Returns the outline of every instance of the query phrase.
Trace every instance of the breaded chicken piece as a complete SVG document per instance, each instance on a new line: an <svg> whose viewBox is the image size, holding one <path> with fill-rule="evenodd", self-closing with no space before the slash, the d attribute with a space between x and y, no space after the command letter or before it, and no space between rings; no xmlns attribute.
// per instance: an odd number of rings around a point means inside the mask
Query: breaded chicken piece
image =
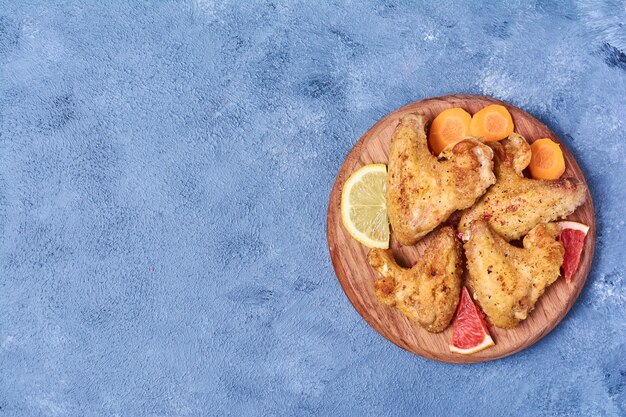
<svg viewBox="0 0 626 417"><path fill-rule="evenodd" d="M536 180L524 177L522 171L530 164L531 152L529 144L520 134L512 133L504 144L497 142L490 144L494 151L494 168L497 181L474 206L464 212L459 223L459 231L465 234L473 221L480 219L486 220L493 229L508 241L520 238L538 224L556 220L567 216L586 200L586 187L573 178L554 180Z"/></svg>
<svg viewBox="0 0 626 417"><path fill-rule="evenodd" d="M484 312L495 326L503 328L511 328L517 326L520 321L525 319L547 287L553 283L559 276L564 253L563 245L556 239L559 234L559 229L556 223L541 224L532 229L523 240L523 248L515 247L508 243L493 230L486 221L480 220L471 223L469 239L464 245L469 275L468 286Z"/></svg>
<svg viewBox="0 0 626 417"><path fill-rule="evenodd" d="M388 215L392 230L398 242L404 245L413 245L449 217L454 211L469 207L496 181L493 172L493 150L476 139L468 138L445 150L441 154L439 159L431 154L428 148L426 134L427 117L417 114L408 114L401 119L391 139L386 186L386 195Z"/></svg>
<svg viewBox="0 0 626 417"><path fill-rule="evenodd" d="M430 238L423 257L411 268L402 268L395 261L390 251L378 249L374 249L369 252L368 258L371 265L378 273L382 277L375 281L375 292L380 302L385 305L394 306L410 319L418 323L427 330L434 333L440 332L447 328L453 318L459 299L462 277L461 242L456 238L454 229L448 226L440 229Z"/></svg>

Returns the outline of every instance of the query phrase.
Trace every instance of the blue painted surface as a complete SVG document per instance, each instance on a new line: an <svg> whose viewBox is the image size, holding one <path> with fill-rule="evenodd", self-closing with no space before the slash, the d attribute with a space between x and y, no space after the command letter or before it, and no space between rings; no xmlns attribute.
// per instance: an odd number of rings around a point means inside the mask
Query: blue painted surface
<svg viewBox="0 0 626 417"><path fill-rule="evenodd" d="M623 270L626 151L626 9L623 2L493 2L479 7L442 0L421 5L402 3L294 4L202 1L104 5L39 2L0 2L0 416L167 416L228 415L255 416L509 415L617 416L626 414L626 287ZM598 220L597 253L590 279L574 309L550 335L528 350L502 361L469 366L435 363L398 349L366 325L345 298L330 266L325 237L326 203L337 169L355 140L386 113L416 99L450 93L486 94L518 105L548 124L566 142L582 166L590 184Z"/></svg>

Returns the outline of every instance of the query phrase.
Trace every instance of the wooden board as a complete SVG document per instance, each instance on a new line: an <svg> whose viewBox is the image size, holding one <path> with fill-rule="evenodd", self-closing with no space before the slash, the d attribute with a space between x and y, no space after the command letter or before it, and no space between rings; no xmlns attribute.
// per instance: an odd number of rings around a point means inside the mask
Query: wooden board
<svg viewBox="0 0 626 417"><path fill-rule="evenodd" d="M497 345L473 355L462 355L451 353L448 347L452 334L452 326L438 334L431 334L393 308L380 305L375 297L373 283L377 276L366 260L368 250L353 239L342 226L340 208L341 193L345 180L357 169L366 164L375 163L387 163L391 136L401 116L407 113L416 112L424 114L431 120L444 109L460 106L473 114L485 106L493 103L505 105L512 115L515 125L515 131L524 136L529 142L546 137L560 143L566 160L565 177L574 177L586 184L585 179L575 159L560 139L542 123L521 109L500 101L482 96L464 95L451 95L414 102L387 115L362 136L348 155L340 169L330 196L327 223L327 235L330 254L335 271L341 285L352 304L363 318L384 337L402 348L428 358L446 362L459 363L480 362L492 360L516 353L528 347L550 332L568 312L581 292L591 267L595 243L595 218L591 196L588 191L586 202L567 218L591 226L587 236L579 268L569 285L561 278L548 288L527 319L514 329L504 330L492 326L490 330ZM408 266L420 256L424 243L420 242L414 247L395 248L392 234L391 247L399 263Z"/></svg>

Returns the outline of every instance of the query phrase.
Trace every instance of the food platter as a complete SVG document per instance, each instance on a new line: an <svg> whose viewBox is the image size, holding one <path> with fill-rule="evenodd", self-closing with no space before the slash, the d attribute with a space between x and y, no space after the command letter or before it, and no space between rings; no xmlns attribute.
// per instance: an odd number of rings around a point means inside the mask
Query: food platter
<svg viewBox="0 0 626 417"><path fill-rule="evenodd" d="M377 276L367 261L368 249L352 238L342 225L340 205L342 188L348 177L363 165L375 163L387 163L389 146L392 134L400 118L407 113L421 113L431 120L442 111L449 108L460 107L473 114L488 104L501 104L509 110L515 125L515 131L525 137L530 143L539 138L549 138L561 145L566 164L566 170L563 177L572 177L587 185L583 174L574 157L564 144L549 128L529 114L514 106L488 97L469 95L451 95L426 99L411 103L387 115L366 132L356 143L344 161L336 178L329 200L327 223L327 236L330 255L337 277L344 291L358 313L380 334L400 347L424 357L445 362L458 363L482 362L501 358L518 352L532 345L551 331L569 311L581 292L592 264L595 242L595 218L592 200L588 189L586 202L566 219L589 225L590 229L585 242L579 266L569 285L561 277L548 288L526 320L514 329L503 329L491 327L490 332L497 345L471 355L462 355L450 352L449 343L452 336L452 325L443 332L435 334L428 332L393 308L381 305L374 294L374 282ZM400 246L395 243L392 232L390 247L399 263L409 267L421 256L427 241L422 240L414 246Z"/></svg>

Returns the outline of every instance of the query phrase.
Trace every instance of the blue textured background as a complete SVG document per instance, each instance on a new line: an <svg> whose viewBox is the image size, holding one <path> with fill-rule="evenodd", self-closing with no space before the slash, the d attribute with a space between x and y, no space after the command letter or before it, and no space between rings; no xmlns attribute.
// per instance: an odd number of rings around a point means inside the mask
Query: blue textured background
<svg viewBox="0 0 626 417"><path fill-rule="evenodd" d="M444 0L425 4L358 2L330 5L195 1L98 6L90 3L0 2L0 416L140 416L261 415L265 416L504 415L618 416L626 414L626 285L623 272L626 147L626 2L508 2L472 6ZM548 124L571 148L588 178L598 219L597 253L590 279L574 309L552 333L530 349L504 360L472 366L449 365L422 359L393 346L365 324L345 298L330 265L325 236L326 203L337 170L354 141L387 112L416 99L451 93L482 93L517 104Z"/></svg>

